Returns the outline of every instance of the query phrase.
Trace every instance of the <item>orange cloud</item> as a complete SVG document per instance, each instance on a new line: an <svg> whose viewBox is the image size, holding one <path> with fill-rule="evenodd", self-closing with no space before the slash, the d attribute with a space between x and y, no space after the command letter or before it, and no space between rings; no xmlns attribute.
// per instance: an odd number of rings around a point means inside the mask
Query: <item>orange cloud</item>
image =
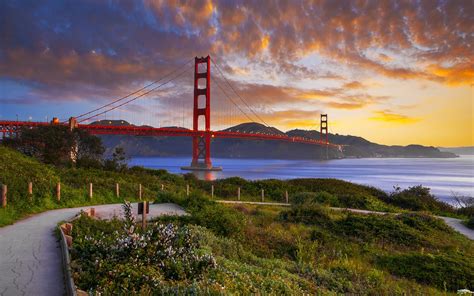
<svg viewBox="0 0 474 296"><path fill-rule="evenodd" d="M399 114L394 113L387 110L384 110L380 111L376 111L374 112L374 116L368 119L375 121L386 122L394 124L409 124L414 123L420 121L420 119L418 118L410 117L405 115Z"/></svg>
<svg viewBox="0 0 474 296"><path fill-rule="evenodd" d="M434 75L442 80L447 84L451 86L456 86L466 84L474 84L474 66L470 63L461 63L450 67L444 67L439 65L433 64L428 66L428 70Z"/></svg>

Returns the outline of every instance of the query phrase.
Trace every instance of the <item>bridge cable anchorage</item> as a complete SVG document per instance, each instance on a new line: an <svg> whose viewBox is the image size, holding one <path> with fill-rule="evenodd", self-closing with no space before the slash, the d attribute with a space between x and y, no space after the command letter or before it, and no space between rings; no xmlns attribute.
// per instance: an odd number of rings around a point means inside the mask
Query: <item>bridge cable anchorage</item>
<svg viewBox="0 0 474 296"><path fill-rule="evenodd" d="M235 105L250 121L250 122L254 121L246 112L242 110L238 104L229 96L225 90L220 84L217 79L213 80L215 81L219 89L223 92L227 99Z"/></svg>
<svg viewBox="0 0 474 296"><path fill-rule="evenodd" d="M224 75L218 63L213 59L212 59L218 70L218 71L224 79L225 81L230 87L233 91L247 107L263 124L268 127L269 125L255 112L243 98L239 95L235 89L230 83Z"/></svg>
<svg viewBox="0 0 474 296"><path fill-rule="evenodd" d="M157 83L161 81L167 77L173 74L193 61L193 59L189 59L187 62L180 66L179 66L159 79L129 94L125 96L115 100L107 104L95 109L75 117L78 119L85 116L93 113L100 110L119 102L132 96L140 92ZM83 120L79 121L82 122Z"/></svg>
<svg viewBox="0 0 474 296"><path fill-rule="evenodd" d="M137 96L111 108L101 112L94 115L78 121L80 123L96 117L107 113L125 105L134 101L152 92L165 85L178 78L191 69L185 69L185 70L176 75L167 81L162 83L155 87ZM175 72L177 71L172 71Z"/></svg>

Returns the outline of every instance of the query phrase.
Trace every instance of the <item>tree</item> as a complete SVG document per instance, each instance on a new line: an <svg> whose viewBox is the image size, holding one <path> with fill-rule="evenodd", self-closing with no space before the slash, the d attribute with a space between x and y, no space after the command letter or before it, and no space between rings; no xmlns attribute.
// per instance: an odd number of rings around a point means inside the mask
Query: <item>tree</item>
<svg viewBox="0 0 474 296"><path fill-rule="evenodd" d="M6 145L10 146L29 156L34 157L45 163L56 165L65 165L72 164L74 159L80 164L95 162L100 164L100 161L105 149L103 147L100 138L89 134L87 131L76 129L72 131L66 126L60 125L50 125L48 126L42 126L34 128L23 128L20 132L17 138L7 141Z"/></svg>
<svg viewBox="0 0 474 296"><path fill-rule="evenodd" d="M115 148L113 153L112 154L112 158L104 161L104 167L107 169L117 171L123 171L127 169L127 164L128 158L125 152L124 148L119 146Z"/></svg>
<svg viewBox="0 0 474 296"><path fill-rule="evenodd" d="M95 136L90 134L84 130L75 129L73 132L77 149L73 149L73 154L76 160L78 166L87 167L101 167L102 163L101 164L103 153L105 152L105 148L103 147L101 139Z"/></svg>

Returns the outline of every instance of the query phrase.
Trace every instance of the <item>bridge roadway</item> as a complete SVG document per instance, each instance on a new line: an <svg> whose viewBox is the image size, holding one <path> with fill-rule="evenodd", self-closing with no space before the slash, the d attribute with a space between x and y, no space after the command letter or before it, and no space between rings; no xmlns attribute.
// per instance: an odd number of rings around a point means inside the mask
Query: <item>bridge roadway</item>
<svg viewBox="0 0 474 296"><path fill-rule="evenodd" d="M231 138L257 140L276 140L288 142L309 144L337 148L340 146L325 141L299 137L291 137L284 135L277 135L257 133L247 133L223 131L195 131L183 128L164 127L162 128L135 126L89 125L79 124L77 128L87 130L92 134L99 135L123 135L146 136L167 136L190 137L198 136L203 137L209 134L213 138ZM47 122L4 121L0 121L0 136L2 133L5 137L11 133L13 134L22 127L30 127L47 126L51 124ZM60 123L61 125L68 126L68 124Z"/></svg>

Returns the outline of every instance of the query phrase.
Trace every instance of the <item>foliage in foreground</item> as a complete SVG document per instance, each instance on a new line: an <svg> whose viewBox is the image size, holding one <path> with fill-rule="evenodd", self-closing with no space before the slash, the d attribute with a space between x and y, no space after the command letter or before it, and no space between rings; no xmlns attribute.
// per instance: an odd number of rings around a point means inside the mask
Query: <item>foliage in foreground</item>
<svg viewBox="0 0 474 296"><path fill-rule="evenodd" d="M100 221L95 221L88 217L84 216L75 222L73 231L74 242L71 252L74 277L78 286L85 290L90 290L108 294L116 294L124 291L137 292L152 289L156 292L166 288L169 283L175 283L184 287L200 279L210 270L216 268L216 263L214 257L201 247L195 231L187 226L179 227L173 224L152 224L144 231L135 228L133 224L129 227L125 222L115 220L110 222Z"/></svg>
<svg viewBox="0 0 474 296"><path fill-rule="evenodd" d="M240 294L291 295L313 294L400 295L445 295L463 288L474 289L474 251L473 242L454 232L441 221L426 214L379 215L363 215L340 211L335 211L321 205L304 203L290 208L236 205L227 207L217 204L198 194L187 197L182 194L161 193L158 197L159 202L177 202L187 209L190 215L179 217L160 217L155 225L168 225L171 221L177 230L185 227L192 232L201 252L215 258L216 265L209 267L192 280L185 276L178 278L165 277L159 270L160 287L153 287L143 273L149 269L119 269L123 274L135 279L119 288L105 279L109 276L104 270L103 277L101 289L131 294L145 293L182 294ZM107 222L88 220L82 226L84 233L98 233L97 239L113 232L107 225L118 224L113 228L124 229L120 221ZM89 270L75 269L79 282L96 274L92 266ZM135 265L136 256L124 255ZM76 257L78 263L83 259ZM155 269L151 274L157 274Z"/></svg>

